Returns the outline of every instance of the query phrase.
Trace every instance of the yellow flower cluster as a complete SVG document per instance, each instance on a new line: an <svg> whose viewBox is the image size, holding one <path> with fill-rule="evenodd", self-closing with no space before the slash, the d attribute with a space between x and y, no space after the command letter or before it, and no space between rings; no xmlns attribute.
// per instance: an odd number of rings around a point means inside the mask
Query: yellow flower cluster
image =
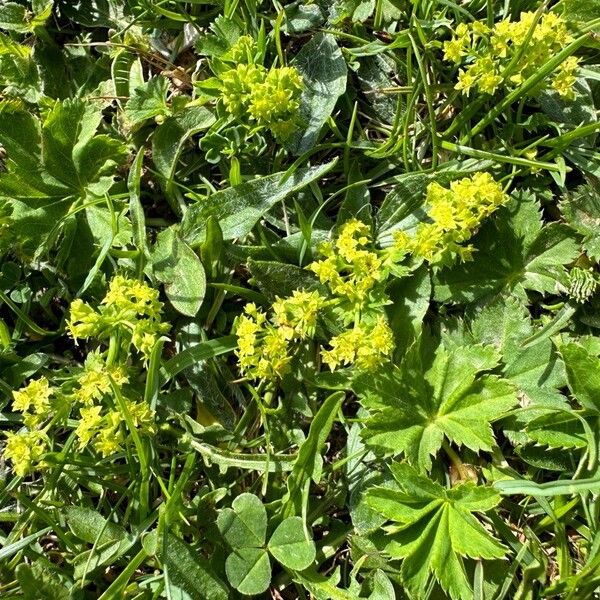
<svg viewBox="0 0 600 600"><path fill-rule="evenodd" d="M51 400L55 392L45 377L32 381L22 389L13 391L13 410L23 413L23 420L28 430L24 430L16 433L8 433L4 452L4 456L12 462L14 472L20 476L25 476L37 467L42 455L47 451L47 440L43 431L37 431L38 426L50 417L52 410Z"/></svg>
<svg viewBox="0 0 600 600"><path fill-rule="evenodd" d="M355 305L359 306L365 303L375 286L387 277L383 268L384 260L378 252L367 248L372 245L371 233L368 226L356 219L351 219L342 225L338 235L334 241L321 244L318 251L326 257L322 260L313 262L308 268L318 276L320 281L328 286L334 296L345 298Z"/></svg>
<svg viewBox="0 0 600 600"><path fill-rule="evenodd" d="M326 305L326 300L316 291L310 292L296 289L290 298L277 298L273 306L273 319L269 321L266 314L252 303L246 305L243 315L238 318L234 330L238 338L238 348L236 352L242 372L250 378L271 380L279 378L289 372L294 346L314 335L318 313Z"/></svg>
<svg viewBox="0 0 600 600"><path fill-rule="evenodd" d="M295 67L272 68L268 70L261 65L240 63L236 67L226 71L220 75L223 104L228 112L241 121L248 121L250 125L257 127L267 127L277 137L285 139L296 129L297 117L303 85L302 78Z"/></svg>
<svg viewBox="0 0 600 600"><path fill-rule="evenodd" d="M493 95L500 86L514 87L519 85L545 65L550 59L572 40L563 18L551 12L543 15L536 24L534 12L523 12L518 21L502 20L491 29L481 22L475 22L469 25L462 23L457 26L454 38L444 43L444 58L458 65L466 61L470 64L461 71L455 88L468 95L474 87L481 92ZM578 67L578 58L570 57L559 66L551 85L561 96L569 99L574 97L573 87Z"/></svg>
<svg viewBox="0 0 600 600"><path fill-rule="evenodd" d="M410 237L403 231L395 233L395 245L398 252L411 253L416 257L424 259L431 264L450 265L457 257L461 260L470 260L473 250L472 245L464 245L472 236L485 218L489 216L509 199L500 186L488 173L478 173L471 177L452 182L448 189L436 183L430 184L427 189L426 204L429 208L428 214L432 221L420 224L414 237Z"/></svg>
<svg viewBox="0 0 600 600"><path fill-rule="evenodd" d="M272 307L272 318L253 304L248 304L243 315L236 321L235 332L238 338L237 356L241 370L247 377L270 380L277 379L288 373L298 344L315 336L318 316L331 307L331 314L342 333L331 338L328 348L321 350L321 359L332 371L341 366L354 366L360 370L371 370L388 361L394 348L393 335L381 307L389 302L383 291L383 285L390 272L388 261L390 252L373 249L373 241L368 226L354 218L343 225L335 239L322 245L321 251L326 257L308 266L330 289L332 297L328 300L315 291L311 292L295 290L289 298L277 298Z"/></svg>
<svg viewBox="0 0 600 600"><path fill-rule="evenodd" d="M122 444L125 439L124 427L121 427L125 420L120 410L109 410L103 413L103 406L99 405L81 406L79 422L75 431L80 449L84 448L91 443L96 450L106 457L122 450ZM126 399L125 404L135 427L145 434L151 434L155 432L155 414L144 401L136 402Z"/></svg>
<svg viewBox="0 0 600 600"><path fill-rule="evenodd" d="M169 330L169 324L161 322L162 303L158 300L158 291L151 288L143 282L118 275L111 280L108 291L98 310L78 299L71 304L70 317L67 324L68 329L73 339L94 337L101 339L108 337L114 331L128 332L131 336L131 341L138 351L148 358L158 338Z"/></svg>
<svg viewBox="0 0 600 600"><path fill-rule="evenodd" d="M92 442L95 449L105 457L121 450L121 445L124 440L123 422L124 418L120 410L110 408L106 410L105 396L112 397L112 382L119 389L130 381L124 364L107 365L99 352L92 352L87 356L83 371L76 380L76 387L72 395L74 401L81 405L79 412L79 422L75 430L80 450ZM142 433L151 434L154 430L154 413L146 403L132 401L126 398L125 403L135 425Z"/></svg>
<svg viewBox="0 0 600 600"><path fill-rule="evenodd" d="M358 323L353 327L334 337L330 340L331 350L322 350L322 360L333 372L339 365L348 366L354 364L357 369L367 371L373 370L386 362L394 349L393 334L384 316L380 315L373 325Z"/></svg>
<svg viewBox="0 0 600 600"><path fill-rule="evenodd" d="M47 419L50 413L51 409L50 399L55 390L49 386L49 382L44 376L39 379L33 380L25 387L17 391L13 391L13 409L24 414L24 423L29 429L33 429L42 422Z"/></svg>
<svg viewBox="0 0 600 600"><path fill-rule="evenodd" d="M42 457L47 450L47 440L42 432L38 431L25 431L27 432L7 433L7 438L3 453L4 457L12 462L14 471L17 476L24 477L38 467Z"/></svg>
<svg viewBox="0 0 600 600"><path fill-rule="evenodd" d="M308 268L314 272L322 283L328 286L334 298L333 303L342 325L351 327L329 340L330 349L324 349L321 354L323 362L333 371L339 366L354 366L360 370L371 370L387 362L394 348L393 335L381 308L389 302L383 288L390 273L389 252L375 249L369 226L356 219L351 219L342 225L333 241L322 244L319 249L324 259L313 262Z"/></svg>

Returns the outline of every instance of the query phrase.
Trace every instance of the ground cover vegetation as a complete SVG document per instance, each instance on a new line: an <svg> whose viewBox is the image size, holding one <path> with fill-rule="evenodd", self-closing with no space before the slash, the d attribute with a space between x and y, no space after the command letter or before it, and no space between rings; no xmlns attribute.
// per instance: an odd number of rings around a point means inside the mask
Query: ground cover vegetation
<svg viewBox="0 0 600 600"><path fill-rule="evenodd" d="M483 600L598 597L600 582L600 293L600 154L597 149L600 94L600 2L596 0L192 0L10 0L0 7L0 597L28 600L293 598L324 600Z"/></svg>

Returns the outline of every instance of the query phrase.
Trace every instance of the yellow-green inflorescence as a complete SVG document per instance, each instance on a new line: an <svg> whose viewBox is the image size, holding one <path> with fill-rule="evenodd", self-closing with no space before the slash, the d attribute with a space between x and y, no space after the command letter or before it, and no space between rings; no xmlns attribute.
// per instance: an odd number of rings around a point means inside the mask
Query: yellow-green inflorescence
<svg viewBox="0 0 600 600"><path fill-rule="evenodd" d="M76 371L59 387L52 387L44 376L33 380L21 389L13 392L13 409L22 414L25 428L18 432L8 434L3 455L12 462L15 474L22 476L44 468L43 456L49 449L49 430L56 425L65 426L69 417L75 420L76 447L80 450L90 447L105 458L122 451L126 438L126 420L124 411L128 412L129 422L142 434L152 434L155 430L155 413L130 383L131 361L128 348L131 342L146 360L159 337L169 329L169 325L161 321L162 304L158 301L158 292L142 282L117 275L111 281L106 295L97 310L80 300L73 301L67 327L74 339L93 339L100 342L109 338L119 339L117 351L97 349L88 353L84 365Z"/></svg>
<svg viewBox="0 0 600 600"><path fill-rule="evenodd" d="M319 246L321 258L307 266L327 288L328 293L295 290L289 298L277 298L272 307L272 314L252 304L246 305L244 314L237 319L234 330L238 338L237 356L242 373L251 379L276 380L290 371L293 358L299 345L315 336L319 318L327 313L329 322L335 321L336 335L321 341L320 360L333 371L341 367L353 367L359 371L372 371L390 361L394 350L394 336L385 312L384 306L391 303L384 289L391 276L402 277L424 261L437 267L451 264L457 260L470 260L474 248L467 243L483 221L509 199L500 186L488 173L477 173L471 177L452 182L448 188L432 182L427 188L425 202L429 219L419 225L413 235L397 231L393 246L384 249L376 248L369 226L356 219L349 220L340 227L334 239ZM405 263L412 256L412 267Z"/></svg>
<svg viewBox="0 0 600 600"><path fill-rule="evenodd" d="M551 12L543 14L536 23L536 12L522 12L518 21L502 20L492 28L479 21L468 25L464 23L459 24L452 39L444 43L444 58L458 65L466 64L460 71L456 89L467 95L474 89L487 94L493 94L500 88L515 88L540 69L572 40L563 18ZM578 69L578 58L571 56L566 59L551 76L550 87L567 99L574 98L574 86Z"/></svg>
<svg viewBox="0 0 600 600"><path fill-rule="evenodd" d="M487 173L478 173L473 176L452 182L448 189L435 182L428 186L426 196L426 205L430 222L421 223L412 237L401 231L395 234L395 249L425 260L432 265L448 265L457 260L469 260L473 252L473 246L466 243L478 229L481 223L501 206L507 202L508 198L501 186Z"/></svg>
<svg viewBox="0 0 600 600"><path fill-rule="evenodd" d="M302 77L295 67L275 67L268 69L261 65L253 63L254 41L248 36L242 36L229 52L232 57L236 57L237 65L219 75L223 105L230 114L240 121L256 128L268 128L277 138L286 139L297 128L298 112L303 85Z"/></svg>
<svg viewBox="0 0 600 600"><path fill-rule="evenodd" d="M104 339L115 333L122 333L147 360L158 338L169 330L169 325L161 322L162 303L158 300L158 291L139 281L118 275L111 280L108 291L98 310L78 299L71 304L71 315L67 325L69 332L74 339L87 339L91 338Z"/></svg>
<svg viewBox="0 0 600 600"><path fill-rule="evenodd" d="M339 366L354 366L361 370L370 370L387 361L393 349L393 336L384 314L378 308L374 313L368 308L377 284L384 276L383 260L376 251L369 249L373 244L369 228L358 220L351 220L343 225L335 241L323 244L321 249L326 258L312 264L309 268L318 274L322 282L327 284L331 293L328 298L317 291L295 291L289 298L278 298L273 305L271 318L253 304L247 305L244 313L237 321L235 331L238 337L238 357L241 370L246 376L257 379L275 379L289 372L295 348L300 342L314 337L319 315L325 310L330 311L343 331L330 339L321 353L321 360L333 371Z"/></svg>

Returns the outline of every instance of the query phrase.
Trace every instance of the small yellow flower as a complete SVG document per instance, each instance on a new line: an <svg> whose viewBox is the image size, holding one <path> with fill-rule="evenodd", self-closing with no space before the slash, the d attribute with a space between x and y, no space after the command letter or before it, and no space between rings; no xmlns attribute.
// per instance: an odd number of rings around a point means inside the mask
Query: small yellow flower
<svg viewBox="0 0 600 600"><path fill-rule="evenodd" d="M103 419L101 415L102 407L100 406L87 406L80 409L80 417L78 425L75 430L75 434L78 439L80 449L84 448L98 432L98 431Z"/></svg>
<svg viewBox="0 0 600 600"><path fill-rule="evenodd" d="M14 471L17 476L23 477L32 472L38 466L41 458L47 449L46 443L43 436L40 432L30 431L29 432L7 433L6 445L3 453L5 458L12 462Z"/></svg>
<svg viewBox="0 0 600 600"><path fill-rule="evenodd" d="M101 327L101 316L90 306L80 299L76 299L71 303L70 312L70 316L67 322L67 328L71 336L75 339L85 339L97 335Z"/></svg>

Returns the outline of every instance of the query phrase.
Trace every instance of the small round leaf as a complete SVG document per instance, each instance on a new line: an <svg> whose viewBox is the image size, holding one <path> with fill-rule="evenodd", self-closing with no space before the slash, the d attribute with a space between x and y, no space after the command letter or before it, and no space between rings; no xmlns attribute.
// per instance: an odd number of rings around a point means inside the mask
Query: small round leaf
<svg viewBox="0 0 600 600"><path fill-rule="evenodd" d="M268 548L272 555L283 565L291 569L299 571L303 570L309 567L315 559L316 553L315 545L313 540L306 537L304 530L302 519L299 517L289 517L280 524L273 534L268 544Z"/></svg>
<svg viewBox="0 0 600 600"><path fill-rule="evenodd" d="M248 595L253 595L263 593L269 586L271 579L271 567L269 557L265 549L259 548L239 548L230 554L227 559L225 566L227 577L231 585L241 593Z"/></svg>

